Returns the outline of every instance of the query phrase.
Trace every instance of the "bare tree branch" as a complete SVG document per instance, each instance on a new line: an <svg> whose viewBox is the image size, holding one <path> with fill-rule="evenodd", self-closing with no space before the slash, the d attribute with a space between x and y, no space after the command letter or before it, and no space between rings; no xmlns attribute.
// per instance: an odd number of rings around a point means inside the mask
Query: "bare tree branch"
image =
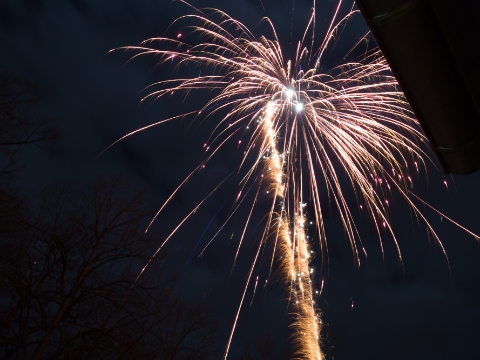
<svg viewBox="0 0 480 360"><path fill-rule="evenodd" d="M12 212L10 221L17 224L12 231L0 235L0 357L20 359L71 359L82 358L97 359L210 359L215 352L216 320L212 311L204 304L187 304L179 300L173 291L174 280L161 278L162 258L157 258L139 280L135 281L139 271L153 253L158 242L155 235L144 235L145 224L140 193L133 193L128 184L117 178L105 178L88 188L76 191L72 185L41 191L39 206L28 213L23 211Z"/></svg>
<svg viewBox="0 0 480 360"><path fill-rule="evenodd" d="M39 114L39 102L40 98L32 85L28 84L12 73L4 70L0 69L0 176L11 174L18 170L17 157L20 150L26 145L32 144L44 149L51 143L59 138L59 130L52 119Z"/></svg>

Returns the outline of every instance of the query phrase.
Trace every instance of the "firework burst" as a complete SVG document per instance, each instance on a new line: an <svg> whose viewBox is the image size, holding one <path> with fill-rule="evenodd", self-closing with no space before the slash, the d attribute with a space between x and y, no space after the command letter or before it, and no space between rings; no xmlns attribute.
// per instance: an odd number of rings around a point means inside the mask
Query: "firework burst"
<svg viewBox="0 0 480 360"><path fill-rule="evenodd" d="M270 269L278 265L287 288L293 340L296 345L296 354L299 359L323 359L320 337L322 324L316 304L316 295L311 264L312 251L306 224L314 222L322 261L327 257L327 237L323 220L326 206L333 204L337 209L358 265L365 250L350 207L344 194L342 178L347 178L356 195L360 207L370 216L383 249L383 239L387 233L395 242L400 260L402 255L388 216L389 198L396 196L404 199L416 217L424 221L428 230L443 248L437 235L415 203L425 203L414 195L410 168L417 172L424 167L427 156L422 148L425 139L384 58L375 50L367 52L360 60L347 62L326 72L320 71L323 55L335 40L339 30L356 11L350 11L344 18L338 18L341 1L326 34L317 49L313 38L315 23L315 3L303 37L297 44L294 60L285 59L273 25L268 18L263 19L270 27L273 38L255 37L243 24L217 9L194 9L194 13L175 20L173 27L185 21L184 32L171 38L163 37L146 40L141 45L122 48L136 53L133 57L152 55L158 59L158 65L174 62L177 67L193 65L205 69L206 75L161 81L153 84L144 100L155 100L174 93L206 90L214 94L201 109L158 122L125 135L119 141L147 128L188 116L207 116L215 119L216 127L208 142L205 158L173 193L157 213L156 218L183 185L237 134L243 134L241 142L245 155L238 168L245 171L239 184L240 189L230 217L234 214L250 189L256 188L256 194L240 240L235 261L246 234L254 206L267 195L271 202L264 229L248 274L247 280L225 352L226 357L252 275L266 243L272 250ZM199 209L211 192L180 223L159 247L158 252L185 221ZM321 188L327 190L328 199L321 197Z"/></svg>

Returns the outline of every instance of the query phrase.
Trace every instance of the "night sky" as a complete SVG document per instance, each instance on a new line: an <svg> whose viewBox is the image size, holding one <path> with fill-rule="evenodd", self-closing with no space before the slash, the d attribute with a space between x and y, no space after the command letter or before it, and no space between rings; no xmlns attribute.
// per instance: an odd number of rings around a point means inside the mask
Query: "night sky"
<svg viewBox="0 0 480 360"><path fill-rule="evenodd" d="M62 133L62 140L47 153L33 149L23 152L26 165L18 184L25 189L73 180L82 183L94 179L100 174L120 174L130 178L134 186L147 188L149 206L154 212L200 161L203 145L215 124L215 118L192 124L187 120L156 127L121 142L98 157L112 142L130 131L199 106L205 94L193 95L185 103L181 97L161 100L149 105L138 105L147 84L172 76L170 67L153 70L154 61L146 59L126 63L130 55L122 52L108 53L113 48L136 44L145 39L166 34L171 36L183 29L166 29L176 17L192 11L187 6L167 0L90 0L38 1L0 0L0 64L37 86L42 96L42 112L58 119ZM417 225L400 199L393 199L391 217L402 251L404 261L401 265L393 242L387 237L383 256L373 227L358 210L357 217L369 255L357 269L337 213L333 212L326 220L329 243L329 261L315 281L325 280L323 295L318 303L323 312L325 351L328 359L478 359L480 353L480 243L430 210L424 210L442 240L448 255L448 261L433 239L428 237L423 224ZM251 235L242 249L237 266L232 270L232 262L248 206L242 207L200 259L194 247L200 238L200 249L214 235L228 215L229 205L239 179L229 181L171 241L165 249L170 274L181 274L180 291L185 299L203 299L217 309L222 332L218 347L224 348L260 232L253 225ZM480 172L466 176L446 176L435 158L428 169L428 185L424 172L415 180L418 193L432 205L479 235ZM288 320L283 292L274 276L264 288L266 270L264 266L253 275L260 277L258 290L249 309L252 292L250 287L234 339L230 358L235 359L246 342L252 341L256 334L270 332L280 348L288 346ZM159 242L196 204L213 186L235 169L241 154L236 145L230 145L191 181L153 226L160 233ZM311 4L310 0L296 0L292 11L292 0L263 0L266 12L276 26L286 54L292 54L290 43L302 35ZM191 0L195 7L217 7L244 23L258 35L265 28L257 25L264 13L259 0ZM337 1L317 0L317 38L321 40L322 34L333 14ZM352 42L367 29L359 14L341 36ZM197 70L185 69L179 76L192 75ZM342 7L346 11L353 5L348 0ZM200 237L213 217L204 237ZM260 216L253 224L262 224ZM336 51L343 52L342 42ZM337 59L332 55L331 66Z"/></svg>

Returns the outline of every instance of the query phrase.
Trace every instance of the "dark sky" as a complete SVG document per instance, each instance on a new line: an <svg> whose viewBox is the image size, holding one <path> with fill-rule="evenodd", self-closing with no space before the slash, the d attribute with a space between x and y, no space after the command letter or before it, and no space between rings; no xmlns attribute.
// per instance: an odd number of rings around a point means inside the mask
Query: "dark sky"
<svg viewBox="0 0 480 360"><path fill-rule="evenodd" d="M203 144L215 119L202 125L198 122L191 126L185 121L154 128L120 143L96 159L107 146L129 131L176 114L199 102L201 97L192 96L189 104L182 104L181 100L160 101L150 106L139 106L140 95L148 84L170 75L167 69L151 70L152 62L140 60L124 65L130 55L121 53L107 54L112 48L137 44L146 38L163 35L172 20L190 10L184 5L166 0L90 0L38 1L0 0L0 64L38 86L43 97L42 110L60 121L63 138L53 151L47 154L33 150L25 153L26 168L19 184L26 188L74 179L83 182L102 174L122 174L131 178L135 186L145 187L149 193L148 205L156 209L199 162ZM386 240L384 258L372 228L358 217L369 254L368 260L363 259L360 269L355 268L347 240L334 212L327 220L330 256L327 271L315 281L325 280L325 289L319 303L324 315L327 358L334 359L477 359L480 352L480 245L473 238L425 208L448 253L448 261L433 240L428 238L424 225L417 226L400 200L394 201L391 218L403 252L404 264L400 264L392 241ZM186 299L204 298L219 310L222 333L219 346L223 347L236 310L258 232L253 230L233 272L231 265L246 208L238 212L239 221L230 221L201 259L197 258L198 252L188 261L196 243L210 220L218 213L200 244L205 243L218 229L228 212L223 204L231 198L236 183L232 179L166 247L171 273L181 273L181 291ZM416 180L418 192L424 199L474 232L479 233L480 172L467 176L450 177L429 166L428 184L424 173ZM288 319L279 285L259 288L250 309L251 291L247 298L232 349L232 359L256 333L271 331L281 349L288 340ZM233 170L239 157L235 146L230 146L204 172L193 179L156 223L155 229L164 235L194 207L200 196ZM266 11L276 25L284 49L288 53L290 40L300 36L311 5L309 0L296 1L292 15L292 0L263 0ZM192 5L220 8L246 24L258 34L263 29L257 25L264 13L259 0L191 0ZM317 0L317 39L333 15L336 1ZM359 15L341 37L352 41L366 29ZM259 271L260 283L265 283L264 271ZM351 8L351 2L345 2L344 10Z"/></svg>

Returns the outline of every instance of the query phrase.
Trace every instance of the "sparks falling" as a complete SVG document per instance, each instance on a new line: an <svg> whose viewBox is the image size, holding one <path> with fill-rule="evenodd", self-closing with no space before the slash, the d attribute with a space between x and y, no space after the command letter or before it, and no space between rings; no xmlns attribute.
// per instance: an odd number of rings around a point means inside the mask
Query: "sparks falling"
<svg viewBox="0 0 480 360"><path fill-rule="evenodd" d="M338 18L341 0L327 32L318 47L314 48L315 16L315 2L302 39L298 42L294 59L285 59L273 25L267 17L263 19L271 29L271 40L263 36L256 38L243 24L217 9L200 10L194 8L193 14L180 17L171 26L179 26L183 21L189 24L171 38L163 37L148 39L138 46L122 48L136 53L133 57L154 55L159 64L174 63L176 67L191 66L206 72L195 77L160 81L150 86L150 92L143 100L153 100L179 93L207 90L213 95L201 109L173 117L145 127L126 135L117 141L153 126L185 117L209 116L217 121L214 133L204 146L205 158L171 195L152 221L157 217L183 185L213 157L228 141L236 141L244 149L244 157L238 168L245 170L228 222L250 192L256 193L236 251L235 262L252 219L253 208L261 201L271 201L263 233L250 268L224 356L227 357L237 322L262 249L267 243L272 251L270 268L279 267L287 290L293 340L298 359L325 359L321 349L321 322L311 262L313 251L306 224L314 224L319 246L316 250L324 261L328 253L326 232L323 222L325 210L332 203L337 209L358 265L362 254L366 255L352 212L344 195L342 178L346 176L357 197L361 211L368 213L382 246L386 233L395 242L400 260L402 255L388 216L389 199L396 197L404 199L415 215L425 223L427 229L444 250L439 238L416 204L424 202L414 194L409 165L417 173L423 168L428 157L421 146L426 140L407 102L385 60L378 51L367 51L360 60L347 62L326 72L321 71L322 57L335 41L340 29L356 11L350 11L344 18ZM199 202L164 241L157 252L220 185ZM321 187L326 188L329 199L321 198ZM255 293L258 282L257 275L254 287Z"/></svg>

